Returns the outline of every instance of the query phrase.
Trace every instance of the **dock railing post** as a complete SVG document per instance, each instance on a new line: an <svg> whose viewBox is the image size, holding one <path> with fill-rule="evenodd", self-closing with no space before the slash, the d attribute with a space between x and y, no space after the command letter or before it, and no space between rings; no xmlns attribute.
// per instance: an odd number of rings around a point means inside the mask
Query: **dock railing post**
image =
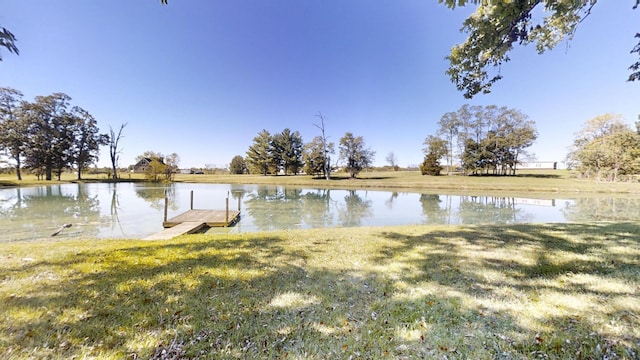
<svg viewBox="0 0 640 360"><path fill-rule="evenodd" d="M194 193L193 190L191 190L190 195L190 209L193 210Z"/></svg>
<svg viewBox="0 0 640 360"><path fill-rule="evenodd" d="M167 190L165 190L164 214L164 218L163 222L165 222L167 221L168 203Z"/></svg>

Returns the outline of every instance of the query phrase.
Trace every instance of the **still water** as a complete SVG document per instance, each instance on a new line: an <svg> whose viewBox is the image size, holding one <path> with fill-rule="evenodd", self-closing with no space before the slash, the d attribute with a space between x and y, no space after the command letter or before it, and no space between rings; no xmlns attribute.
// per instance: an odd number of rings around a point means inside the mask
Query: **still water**
<svg viewBox="0 0 640 360"><path fill-rule="evenodd" d="M244 232L283 229L423 224L535 223L607 220L618 221L634 221L640 218L640 197L601 197L552 200L514 197L432 194L397 191L315 189L296 187L245 185L193 184L173 184L164 186L155 184L135 183L99 184L72 184L0 189L0 242L47 238L63 224L73 224L59 233L58 238L141 238L162 230L162 224L166 191L168 202L168 218L190 209L190 191L194 192L194 209L224 209L227 196L232 209L237 208L239 200L242 213L241 221L232 228L210 229L209 232Z"/></svg>

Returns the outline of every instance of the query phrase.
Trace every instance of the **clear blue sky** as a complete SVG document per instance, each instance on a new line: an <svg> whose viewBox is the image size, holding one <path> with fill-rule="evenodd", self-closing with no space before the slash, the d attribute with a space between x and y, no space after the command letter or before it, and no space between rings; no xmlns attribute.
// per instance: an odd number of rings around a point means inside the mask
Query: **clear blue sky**
<svg viewBox="0 0 640 360"><path fill-rule="evenodd" d="M501 67L504 79L496 84L492 93L467 101L446 76L448 49L465 38L458 30L472 8L451 10L433 0L219 0L171 0L169 6L162 6L158 0L3 0L0 24L15 33L21 53L18 57L1 49L4 61L0 63L0 85L21 90L27 99L60 91L72 96L72 104L85 108L95 117L104 133L126 122L120 166L127 166L146 150L180 154L182 167L225 166L235 154L244 156L255 135L264 128L274 134L288 128L300 132L306 143L318 134L316 113L323 112L330 140L337 143L347 130L362 137L376 153L375 165L384 165L387 153L394 152L401 166L421 163L424 138L435 133L440 116L465 104L506 106L519 109L535 121L540 136L531 150L540 161L563 161L576 131L589 119L607 112L619 113L632 125L640 113L640 83L627 83L629 65L638 59L629 53L636 42L632 35L640 31L640 10L631 10L635 0L600 1L581 25L574 40L540 56L532 46L514 50L511 61ZM102 151L99 166L109 165L108 149Z"/></svg>

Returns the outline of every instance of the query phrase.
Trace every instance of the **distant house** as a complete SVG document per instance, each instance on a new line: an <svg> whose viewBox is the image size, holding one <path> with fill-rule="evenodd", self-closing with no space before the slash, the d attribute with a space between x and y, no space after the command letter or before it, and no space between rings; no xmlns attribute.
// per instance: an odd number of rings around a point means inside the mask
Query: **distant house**
<svg viewBox="0 0 640 360"><path fill-rule="evenodd" d="M517 167L518 170L551 170L549 169L556 170L557 168L557 162L549 161L543 161L541 162L523 162L518 164Z"/></svg>
<svg viewBox="0 0 640 360"><path fill-rule="evenodd" d="M134 166L133 164L132 172L135 173L145 173L146 171L149 167L153 159L146 157L137 162Z"/></svg>

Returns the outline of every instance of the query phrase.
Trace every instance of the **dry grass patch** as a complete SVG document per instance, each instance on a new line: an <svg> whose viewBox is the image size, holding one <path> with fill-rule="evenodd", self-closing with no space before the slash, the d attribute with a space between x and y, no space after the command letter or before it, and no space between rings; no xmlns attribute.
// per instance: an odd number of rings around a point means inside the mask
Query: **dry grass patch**
<svg viewBox="0 0 640 360"><path fill-rule="evenodd" d="M31 242L0 244L0 301L3 305L0 321L0 355L9 358L268 358L410 358L511 359L638 358L640 342L640 224L581 224L444 227L418 226L292 231L234 235L195 235L164 242L118 241Z"/></svg>

